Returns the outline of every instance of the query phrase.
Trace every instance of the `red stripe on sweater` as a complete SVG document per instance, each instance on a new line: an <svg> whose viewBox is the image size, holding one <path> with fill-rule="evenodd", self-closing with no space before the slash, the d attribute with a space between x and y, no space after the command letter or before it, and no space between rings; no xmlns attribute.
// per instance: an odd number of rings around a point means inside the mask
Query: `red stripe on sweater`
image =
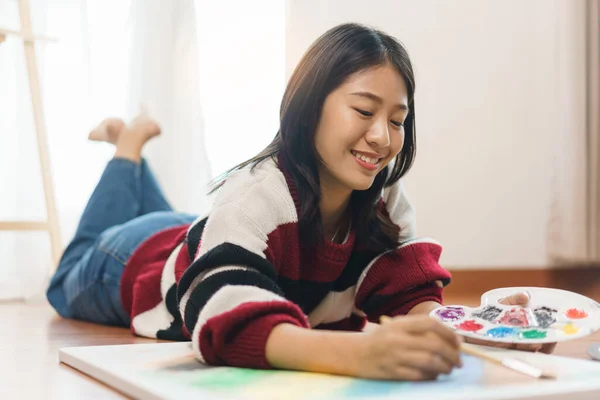
<svg viewBox="0 0 600 400"><path fill-rule="evenodd" d="M264 253L265 257L274 267L278 274L283 274L292 279L299 279L298 273L300 269L299 267L300 253L297 243L298 228L296 223L288 223L279 226L267 236L267 247Z"/></svg>
<svg viewBox="0 0 600 400"><path fill-rule="evenodd" d="M437 263L441 252L441 247L437 244L417 242L382 255L368 271L357 292L356 303L360 304L369 296L374 294L381 295L392 295L413 287L437 280L450 279L451 274Z"/></svg>
<svg viewBox="0 0 600 400"><path fill-rule="evenodd" d="M392 316L405 315L418 304L428 301L432 301L442 304L443 300L443 289L438 286L434 281L423 286L420 286L412 290L401 292L396 295L389 298L384 305L368 315L368 320L371 322L378 323L381 316Z"/></svg>
<svg viewBox="0 0 600 400"><path fill-rule="evenodd" d="M335 281L345 268L352 253L355 241L355 235L353 230L344 244L322 243L315 249L309 248L299 248L298 231L298 223L289 223L278 226L275 230L268 234L265 256L274 266L279 276L293 280L300 280L326 283ZM311 268L301 268L301 266L315 266Z"/></svg>
<svg viewBox="0 0 600 400"><path fill-rule="evenodd" d="M184 240L189 225L185 224L161 231L151 236L136 249L126 265L122 275L120 293L123 306L126 312L132 317L156 307L162 300L160 286L162 271L167 260L175 247Z"/></svg>
<svg viewBox="0 0 600 400"><path fill-rule="evenodd" d="M298 306L290 302L280 301L272 301L270 302L250 302L242 304L230 311L222 313L208 320L200 331L198 339L201 353L206 362L211 365L224 365L248 368L270 369L271 367L266 358L266 343L272 329L277 325L283 323L288 323L305 328L309 328L308 321Z"/></svg>

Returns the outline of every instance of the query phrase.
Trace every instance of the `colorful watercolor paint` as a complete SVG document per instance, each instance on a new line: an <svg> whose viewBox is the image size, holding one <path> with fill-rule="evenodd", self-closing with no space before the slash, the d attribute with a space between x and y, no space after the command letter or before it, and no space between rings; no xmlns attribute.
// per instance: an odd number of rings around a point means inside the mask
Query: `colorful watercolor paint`
<svg viewBox="0 0 600 400"><path fill-rule="evenodd" d="M538 307L533 311L537 322L538 326L545 329L549 328L556 320L556 316L558 310L547 307L541 306L543 307Z"/></svg>
<svg viewBox="0 0 600 400"><path fill-rule="evenodd" d="M442 320L447 321L456 321L461 319L464 318L465 314L464 309L461 307L445 307L445 308L438 310L436 313Z"/></svg>
<svg viewBox="0 0 600 400"><path fill-rule="evenodd" d="M522 331L519 335L521 338L526 339L543 339L547 337L547 332L543 330L534 329L532 330Z"/></svg>
<svg viewBox="0 0 600 400"><path fill-rule="evenodd" d="M570 308L572 309L567 310L565 314L567 318L572 319L581 319L586 318L589 316L588 315L584 310L580 310L575 308Z"/></svg>
<svg viewBox="0 0 600 400"><path fill-rule="evenodd" d="M486 307L482 309L482 310L475 313L473 313L473 316L484 320L490 322L494 321L502 312L502 309L499 308L494 306L486 306Z"/></svg>
<svg viewBox="0 0 600 400"><path fill-rule="evenodd" d="M456 328L462 330L462 331L475 332L480 330L484 327L483 325L478 323L473 320L467 320L458 325L456 325Z"/></svg>
<svg viewBox="0 0 600 400"><path fill-rule="evenodd" d="M536 344L562 342L580 338L600 330L600 303L579 294L557 289L533 287L496 288L481 296L481 305L475 308L458 304L439 307L431 311L429 315L466 337L501 343L511 343ZM505 304L501 301L514 294L525 292L529 295L530 303L524 306Z"/></svg>
<svg viewBox="0 0 600 400"><path fill-rule="evenodd" d="M521 330L511 327L504 327L503 326L499 327L493 328L487 331L485 335L490 337L497 338L503 338L512 336L516 336L520 331Z"/></svg>
<svg viewBox="0 0 600 400"><path fill-rule="evenodd" d="M497 321L502 324L520 327L526 327L530 325L529 318L528 318L526 309L516 307L506 311L502 317Z"/></svg>
<svg viewBox="0 0 600 400"><path fill-rule="evenodd" d="M567 323L562 329L563 333L567 334L568 335L577 334L575 333L579 332L579 327L571 323Z"/></svg>

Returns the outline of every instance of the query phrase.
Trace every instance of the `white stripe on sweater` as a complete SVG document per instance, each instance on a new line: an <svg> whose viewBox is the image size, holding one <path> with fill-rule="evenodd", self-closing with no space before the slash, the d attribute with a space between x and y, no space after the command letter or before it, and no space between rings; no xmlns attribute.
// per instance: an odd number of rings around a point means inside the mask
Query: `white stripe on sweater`
<svg viewBox="0 0 600 400"><path fill-rule="evenodd" d="M297 212L284 176L273 160L267 160L260 164L252 171L247 167L231 175L220 190L203 232L200 247L195 259L202 256L222 243L228 242L239 246L264 258L264 252L267 247L268 235L280 226L285 224L297 222Z"/></svg>
<svg viewBox="0 0 600 400"><path fill-rule="evenodd" d="M418 243L426 243L433 244L437 245L441 247L441 244L437 241L431 238L416 238L404 241L396 248L399 249Z"/></svg>
<svg viewBox="0 0 600 400"><path fill-rule="evenodd" d="M169 328L174 319L166 307L166 304L163 299L158 305L151 309L135 316L132 321L132 325L136 334L147 337L156 338L157 332L160 330Z"/></svg>
<svg viewBox="0 0 600 400"><path fill-rule="evenodd" d="M192 345L198 358L201 362L206 363L199 346L199 335L201 330L209 319L232 310L245 303L252 302L289 302L289 301L269 291L254 286L236 285L229 285L221 288L214 294L202 309L199 315L198 320L193 330L192 339Z"/></svg>
<svg viewBox="0 0 600 400"><path fill-rule="evenodd" d="M149 337L156 337L157 331L163 329L168 329L175 318L169 312L166 306L166 296L168 291L175 283L175 263L180 250L183 246L183 242L172 251L163 268L161 276L160 288L161 296L161 302L151 309L143 313L136 315L132 321L132 325L136 334Z"/></svg>
<svg viewBox="0 0 600 400"><path fill-rule="evenodd" d="M329 292L326 296L313 311L309 314L308 319L311 327L326 323L336 322L348 317L356 310L354 303L356 291L356 286L353 286L342 292Z"/></svg>
<svg viewBox="0 0 600 400"><path fill-rule="evenodd" d="M188 289L183 295L180 300L179 305L179 310L182 320L186 321L185 320L185 313L186 307L192 292L198 285L203 280L218 273L239 270L244 270L248 271L253 269L248 267L232 266L224 266L222 267L218 267L207 270L201 273L193 280Z"/></svg>
<svg viewBox="0 0 600 400"><path fill-rule="evenodd" d="M403 241L414 238L416 234L416 224L415 213L405 193L403 182L400 180L388 188L385 188L382 195L386 208L393 223L400 226L399 241Z"/></svg>
<svg viewBox="0 0 600 400"><path fill-rule="evenodd" d="M161 276L161 294L163 301L166 301L167 292L173 285L176 281L175 274L175 268L176 260L181 249L184 243L182 242L172 251L164 266Z"/></svg>
<svg viewBox="0 0 600 400"><path fill-rule="evenodd" d="M211 269L205 273L204 278L205 279L207 279L219 273L230 271L251 271L258 272L253 268L241 266L222 266L224 267L219 267Z"/></svg>

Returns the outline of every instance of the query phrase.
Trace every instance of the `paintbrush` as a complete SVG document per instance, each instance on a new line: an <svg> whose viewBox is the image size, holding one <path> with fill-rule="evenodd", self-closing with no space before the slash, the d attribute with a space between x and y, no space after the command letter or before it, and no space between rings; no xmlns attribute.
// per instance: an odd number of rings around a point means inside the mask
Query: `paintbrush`
<svg viewBox="0 0 600 400"><path fill-rule="evenodd" d="M542 370L523 361L510 357L497 358L488 354L469 345L462 343L460 347L461 352L512 370L537 379L556 379L556 376ZM391 318L383 315L380 319L381 324L388 322Z"/></svg>
<svg viewBox="0 0 600 400"><path fill-rule="evenodd" d="M539 379L556 379L556 376L550 373L546 372L539 368L531 365L521 360L510 357L497 358L468 345L463 343L460 348L461 352L465 353L504 367L531 377Z"/></svg>

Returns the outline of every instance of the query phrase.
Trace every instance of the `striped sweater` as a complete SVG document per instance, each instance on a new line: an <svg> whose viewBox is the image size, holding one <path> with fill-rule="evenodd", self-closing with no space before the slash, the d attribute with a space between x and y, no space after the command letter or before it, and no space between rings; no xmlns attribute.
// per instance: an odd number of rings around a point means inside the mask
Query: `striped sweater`
<svg viewBox="0 0 600 400"><path fill-rule="evenodd" d="M131 317L131 329L134 334L168 340L191 340L197 358L207 364L269 369L265 354L266 341L273 327L283 322L307 328L361 331L367 320L376 321L382 315L402 315L424 300L441 302L442 291L438 282L449 284L450 274L438 264L441 248L435 241L414 239L414 213L405 196L400 182L382 192L382 201L393 222L400 227L399 247L379 254L359 249L355 242L355 233L350 228L342 244L323 242L311 251L304 251L298 235L298 200L293 182L282 172L273 160L262 162L254 170L244 169L230 176L220 191L209 217L197 219L192 225L172 228L157 233L140 245L128 262L121 280L121 295L124 307Z"/></svg>

